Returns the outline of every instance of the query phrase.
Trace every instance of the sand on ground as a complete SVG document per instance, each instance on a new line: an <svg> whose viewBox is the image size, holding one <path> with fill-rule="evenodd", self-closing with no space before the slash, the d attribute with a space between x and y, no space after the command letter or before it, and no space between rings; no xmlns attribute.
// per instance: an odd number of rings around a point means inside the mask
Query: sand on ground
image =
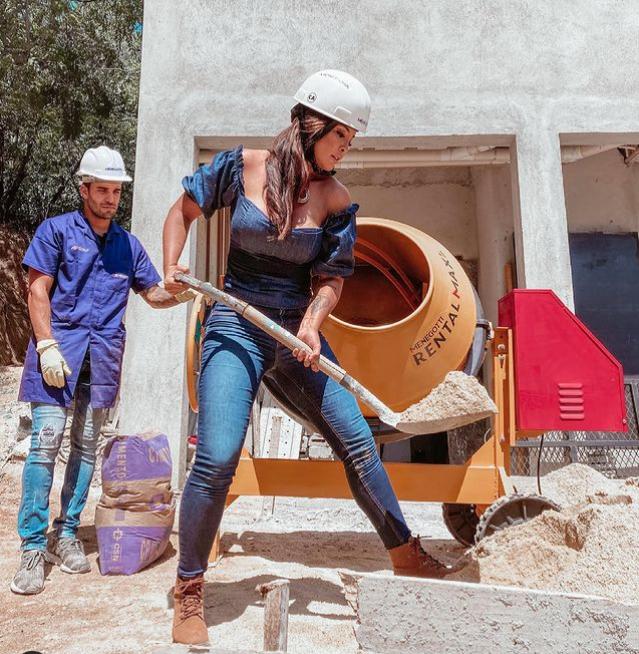
<svg viewBox="0 0 639 654"><path fill-rule="evenodd" d="M255 589L258 584L281 578L290 580L288 651L294 653L356 654L358 648L354 633L356 617L345 598L338 570L391 574L389 560L376 534L353 501L247 497L238 499L226 512L223 525L222 549L226 552L220 562L206 573L205 614L212 646L234 650L262 650L263 634L263 604ZM130 576L100 576L97 564L98 556L93 517L100 490L93 486L79 533L94 569L87 575L67 575L55 566L48 573L44 591L36 596L16 596L8 588L19 561L19 540L16 530L16 519L20 498L22 461L8 463L0 480L0 599L4 627L0 632L0 652L22 652L30 650L51 654L152 654L171 643L172 590L177 562L177 531L175 526L167 552L147 569ZM404 507L410 525L426 537L425 547L452 563L465 551L451 539L441 519L441 505L406 503ZM51 516L57 513L64 467L58 464L51 500Z"/></svg>

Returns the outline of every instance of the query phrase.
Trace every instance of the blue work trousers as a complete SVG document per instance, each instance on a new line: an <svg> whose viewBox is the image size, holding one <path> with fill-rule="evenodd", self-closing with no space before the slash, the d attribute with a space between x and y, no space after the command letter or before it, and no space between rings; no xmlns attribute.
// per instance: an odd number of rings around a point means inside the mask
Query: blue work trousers
<svg viewBox="0 0 639 654"><path fill-rule="evenodd" d="M30 449L23 471L22 482L22 497L18 515L18 532L21 537L21 550L46 550L49 512L49 498L53 482L55 461L61 444L70 408L46 403L31 403L32 417L32 429ZM88 375L81 374L75 390L73 415L70 433L71 446L61 496L61 512L52 525L57 538L75 538L80 522L80 515L86 504L91 480L94 472L97 444L106 409L91 409L91 389Z"/></svg>
<svg viewBox="0 0 639 654"><path fill-rule="evenodd" d="M198 440L194 463L181 500L179 529L180 541L180 559L178 573L186 578L206 571L213 541L221 521L229 488L236 470L248 425L252 405L263 377L267 375L270 383L316 427L343 463L354 499L369 518L388 550L408 541L410 533L386 472L377 453L371 431L352 395L322 372L315 373L294 358L290 350L229 308L217 303L207 321L203 345L199 395ZM263 313L292 333L297 333L304 310L262 309ZM332 360L337 361L327 342L322 337L322 354Z"/></svg>

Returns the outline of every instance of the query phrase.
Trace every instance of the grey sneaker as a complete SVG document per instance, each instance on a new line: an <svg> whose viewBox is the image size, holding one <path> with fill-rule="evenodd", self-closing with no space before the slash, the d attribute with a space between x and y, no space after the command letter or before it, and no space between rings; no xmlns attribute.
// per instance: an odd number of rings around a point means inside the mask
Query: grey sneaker
<svg viewBox="0 0 639 654"><path fill-rule="evenodd" d="M62 571L70 574L87 573L91 570L91 566L84 552L84 548L82 542L76 538L60 538L55 540L54 549L54 555L60 559L60 567Z"/></svg>
<svg viewBox="0 0 639 654"><path fill-rule="evenodd" d="M28 595L40 593L44 589L45 573L45 562L51 562L49 554L42 550L35 550L22 551L20 566L13 579L11 585L11 590L15 593L24 595Z"/></svg>

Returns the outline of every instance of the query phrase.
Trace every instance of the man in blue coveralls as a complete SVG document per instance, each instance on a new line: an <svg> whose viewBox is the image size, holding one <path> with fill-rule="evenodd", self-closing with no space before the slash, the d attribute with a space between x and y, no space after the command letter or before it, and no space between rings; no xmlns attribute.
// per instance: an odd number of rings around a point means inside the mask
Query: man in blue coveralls
<svg viewBox="0 0 639 654"><path fill-rule="evenodd" d="M38 228L22 262L29 274L28 308L33 330L26 357L18 399L31 403L33 425L30 450L23 471L22 498L18 516L18 530L21 540L21 564L11 584L12 591L19 594L36 594L44 589L45 561L59 564L65 573L87 573L91 568L81 542L77 537L80 515L85 505L94 468L96 447L102 422L108 408L114 406L118 390L125 339L124 315L131 288L155 308L169 307L191 298L189 291L174 297L158 285L161 279L140 242L112 220L119 206L122 184L129 181L120 153L103 146L85 152L80 165L82 210L47 219ZM75 400L71 429L71 449L62 490L60 515L53 523L52 553L47 550L48 507L55 463L72 399Z"/></svg>

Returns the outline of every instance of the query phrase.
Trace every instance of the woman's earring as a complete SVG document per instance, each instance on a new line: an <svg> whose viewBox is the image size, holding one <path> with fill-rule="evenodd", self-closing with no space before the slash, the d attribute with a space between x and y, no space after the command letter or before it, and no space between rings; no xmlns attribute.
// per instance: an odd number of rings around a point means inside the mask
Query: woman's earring
<svg viewBox="0 0 639 654"><path fill-rule="evenodd" d="M298 199L298 204L303 204L307 203L310 197L310 187L307 187L306 191L304 195Z"/></svg>

